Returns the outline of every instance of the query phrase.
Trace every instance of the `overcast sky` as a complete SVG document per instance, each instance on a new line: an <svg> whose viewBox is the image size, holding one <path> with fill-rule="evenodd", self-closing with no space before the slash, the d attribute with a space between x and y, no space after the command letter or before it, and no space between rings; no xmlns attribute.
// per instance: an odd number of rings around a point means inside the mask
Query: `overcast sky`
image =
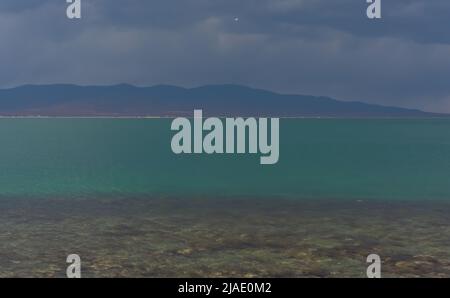
<svg viewBox="0 0 450 298"><path fill-rule="evenodd" d="M382 0L382 20L369 20L366 16L366 0L82 0L82 20L67 20L65 12L67 4L65 0L0 0L0 89L23 84L73 83L82 85L129 83L137 85L173 84L188 87L210 84L234 83L281 92L330 96L341 100L358 100L367 102L423 109L429 111L450 112L450 0Z"/></svg>

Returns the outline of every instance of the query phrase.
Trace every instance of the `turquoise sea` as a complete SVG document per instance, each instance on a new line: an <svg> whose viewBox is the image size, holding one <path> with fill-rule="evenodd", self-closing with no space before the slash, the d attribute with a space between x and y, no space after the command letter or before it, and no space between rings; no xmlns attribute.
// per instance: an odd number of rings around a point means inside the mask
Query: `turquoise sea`
<svg viewBox="0 0 450 298"><path fill-rule="evenodd" d="M1 118L0 123L0 277L65 277L67 255L77 253L82 259L82 275L86 277L365 277L368 254L378 253L382 260L382 275L389 277L450 277L450 136L450 119L282 119L280 123L280 161L274 165L259 165L259 155L176 155L171 152L171 119Z"/></svg>
<svg viewBox="0 0 450 298"><path fill-rule="evenodd" d="M277 165L259 165L259 155L176 155L171 152L170 143L172 135L169 119L0 119L0 196L57 196L65 198L102 195L199 195L224 196L235 195L258 196L284 196L302 198L406 199L411 200L450 199L450 120L392 120L282 119L280 131L280 159Z"/></svg>

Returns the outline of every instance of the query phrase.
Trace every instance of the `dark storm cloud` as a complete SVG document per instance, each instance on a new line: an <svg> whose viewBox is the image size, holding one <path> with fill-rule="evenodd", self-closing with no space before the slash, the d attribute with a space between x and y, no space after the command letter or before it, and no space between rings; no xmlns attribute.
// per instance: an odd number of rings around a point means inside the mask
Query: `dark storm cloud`
<svg viewBox="0 0 450 298"><path fill-rule="evenodd" d="M46 83L65 82L83 84L111 84L123 82L145 85L162 83L192 86L214 83L236 83L284 92L323 95L349 100L356 100L450 112L450 85L446 81L450 74L450 33L448 17L450 13L450 2L442 0L382 0L383 17L382 21L369 21L365 16L366 0L125 0L83 0L83 20L70 22L65 16L65 0L1 0L0 5L0 86L4 87L28 83Z"/></svg>

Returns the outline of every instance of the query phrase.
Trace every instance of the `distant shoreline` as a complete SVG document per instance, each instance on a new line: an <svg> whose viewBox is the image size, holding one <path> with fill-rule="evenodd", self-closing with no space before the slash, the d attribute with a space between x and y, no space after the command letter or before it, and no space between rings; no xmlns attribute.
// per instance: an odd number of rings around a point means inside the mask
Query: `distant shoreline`
<svg viewBox="0 0 450 298"><path fill-rule="evenodd" d="M258 117L299 118L448 118L450 114L423 111L415 109L366 103L362 101L345 101L323 96L318 96L295 94L280 94L266 90L237 85L208 85L188 89L175 86L163 85L158 85L150 87L138 87L123 84L107 86L85 86L53 84L55 85L25 85L10 89L0 89L0 117L47 118L53 117L64 118L159 118L192 117L195 109L200 108L205 111L205 116L228 117Z"/></svg>

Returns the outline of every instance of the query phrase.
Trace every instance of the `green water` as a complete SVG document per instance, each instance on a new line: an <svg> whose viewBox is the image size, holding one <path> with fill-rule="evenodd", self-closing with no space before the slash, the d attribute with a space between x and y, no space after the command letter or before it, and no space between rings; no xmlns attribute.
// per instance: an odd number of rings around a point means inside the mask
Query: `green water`
<svg viewBox="0 0 450 298"><path fill-rule="evenodd" d="M306 198L403 199L450 199L450 121L437 119L419 120L390 120L282 119L280 125L280 159L277 165L259 165L259 155L174 155L169 147L172 135L170 128L171 120L165 119L0 119L0 196L65 197L85 197L101 195L150 195L161 196L184 195L227 196L231 195L260 196L280 196Z"/></svg>
<svg viewBox="0 0 450 298"><path fill-rule="evenodd" d="M374 252L382 257L384 277L450 277L450 120L387 120L281 119L279 163L272 166L260 165L259 155L174 155L171 150L170 119L9 119L3 118L0 124L0 277L65 277L67 255L75 253L81 255L83 276L88 277L366 277L366 257Z"/></svg>

